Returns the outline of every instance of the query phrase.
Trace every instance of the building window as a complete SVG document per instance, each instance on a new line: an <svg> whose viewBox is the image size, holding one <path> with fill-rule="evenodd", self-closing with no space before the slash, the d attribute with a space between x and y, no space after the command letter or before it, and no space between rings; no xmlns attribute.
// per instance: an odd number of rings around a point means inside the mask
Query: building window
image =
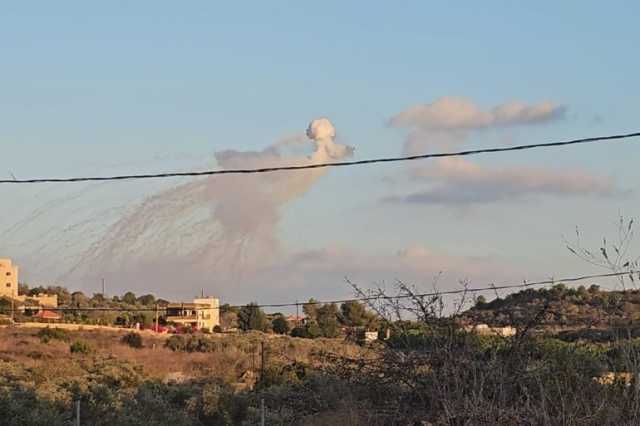
<svg viewBox="0 0 640 426"><path fill-rule="evenodd" d="M6 283L6 287L9 288L11 287L11 283Z"/></svg>
<svg viewBox="0 0 640 426"><path fill-rule="evenodd" d="M6 272L6 276L11 276L11 272Z"/></svg>

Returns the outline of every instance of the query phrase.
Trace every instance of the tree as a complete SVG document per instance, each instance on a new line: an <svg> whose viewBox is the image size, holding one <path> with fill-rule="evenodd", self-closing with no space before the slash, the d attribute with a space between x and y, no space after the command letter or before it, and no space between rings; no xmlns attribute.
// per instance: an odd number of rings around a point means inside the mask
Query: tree
<svg viewBox="0 0 640 426"><path fill-rule="evenodd" d="M145 328L149 328L153 325L153 320L152 315L148 315L147 313L142 312L138 312L132 316L131 322L134 323L138 323L145 327Z"/></svg>
<svg viewBox="0 0 640 426"><path fill-rule="evenodd" d="M145 306L150 306L155 305L156 301L155 296L151 294L147 294L141 296L137 298L137 302Z"/></svg>
<svg viewBox="0 0 640 426"><path fill-rule="evenodd" d="M88 298L80 291L76 291L71 294L71 302L74 306L79 307L87 306L88 302Z"/></svg>
<svg viewBox="0 0 640 426"><path fill-rule="evenodd" d="M59 286L48 286L46 292L51 295L57 295L59 305L66 306L71 303L71 295L69 291L65 287Z"/></svg>
<svg viewBox="0 0 640 426"><path fill-rule="evenodd" d="M265 313L258 307L257 303L253 302L248 305L241 308L238 314L238 324L240 328L245 331L252 330L266 331L268 324Z"/></svg>
<svg viewBox="0 0 640 426"><path fill-rule="evenodd" d="M316 299L310 298L308 302L308 304L303 305L303 311L308 321L316 321L317 319L317 309L318 307Z"/></svg>
<svg viewBox="0 0 640 426"><path fill-rule="evenodd" d="M272 327L274 332L278 334L287 334L289 331L289 326L288 322L284 316L282 315L276 315L274 319L272 321Z"/></svg>
<svg viewBox="0 0 640 426"><path fill-rule="evenodd" d="M340 319L343 324L348 326L357 327L366 325L367 321L367 313L364 305L356 301L350 301L343 303L340 307Z"/></svg>
<svg viewBox="0 0 640 426"><path fill-rule="evenodd" d="M338 321L338 310L336 304L326 304L322 306L317 308L316 316L317 320L317 324L320 329L323 336L331 338L336 337L340 334L340 331Z"/></svg>
<svg viewBox="0 0 640 426"><path fill-rule="evenodd" d="M103 306L105 305L107 300L106 299L103 294L99 293L95 293L92 297L90 301L91 301L92 305L97 306Z"/></svg>
<svg viewBox="0 0 640 426"><path fill-rule="evenodd" d="M585 287L584 285L580 285L577 289L577 292L579 296L582 301L587 301L590 299L590 295L588 291Z"/></svg>
<svg viewBox="0 0 640 426"><path fill-rule="evenodd" d="M123 302L130 305L135 305L137 300L137 299L134 293L132 292L127 292L123 295L122 300Z"/></svg>
<svg viewBox="0 0 640 426"><path fill-rule="evenodd" d="M220 319L221 325L223 329L229 329L238 327L238 313L231 311L227 311L222 313L221 312Z"/></svg>
<svg viewBox="0 0 640 426"><path fill-rule="evenodd" d="M47 291L44 287L40 286L32 288L27 292L28 296L37 296L37 295L42 293L46 293Z"/></svg>
<svg viewBox="0 0 640 426"><path fill-rule="evenodd" d="M236 307L232 306L227 303L226 303L220 306L220 313L223 314L227 312L232 312L237 314L239 313L239 309Z"/></svg>

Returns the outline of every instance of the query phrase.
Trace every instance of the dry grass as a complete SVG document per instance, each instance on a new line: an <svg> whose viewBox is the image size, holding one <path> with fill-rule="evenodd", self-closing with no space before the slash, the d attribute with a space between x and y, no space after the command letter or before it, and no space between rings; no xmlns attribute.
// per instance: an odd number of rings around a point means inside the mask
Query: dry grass
<svg viewBox="0 0 640 426"><path fill-rule="evenodd" d="M219 378L228 383L238 382L247 371L260 369L261 341L265 346L268 363L293 362L315 365L321 362L320 351L345 356L354 356L362 352L362 348L345 342L340 339L324 339L312 340L268 335L257 333L207 336L219 343L214 352L202 353L175 352L163 346L168 336L149 333L143 333L144 348L136 349L121 343L122 332L101 330L81 331L67 331L69 342L53 339L46 343L41 341L37 336L38 330L2 328L0 332L0 360L18 363L28 368L40 369L44 368L49 379L62 374L68 377L74 373L81 374L82 369L77 366L85 356L101 356L129 362L142 367L146 375L163 380L177 375L187 379L196 379L202 377ZM76 340L85 341L95 350L91 355L70 354L69 343Z"/></svg>

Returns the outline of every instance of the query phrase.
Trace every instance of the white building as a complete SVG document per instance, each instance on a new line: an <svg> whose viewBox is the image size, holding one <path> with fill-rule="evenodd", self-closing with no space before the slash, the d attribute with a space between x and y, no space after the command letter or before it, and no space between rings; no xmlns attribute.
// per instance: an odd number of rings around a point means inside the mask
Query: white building
<svg viewBox="0 0 640 426"><path fill-rule="evenodd" d="M166 308L166 320L173 323L192 327L199 330L206 329L212 332L214 327L220 325L219 316L219 299L215 298L198 298L193 300L193 303L171 303Z"/></svg>
<svg viewBox="0 0 640 426"><path fill-rule="evenodd" d="M11 259L0 259L0 297L5 296L10 297L14 299L18 299L18 273L19 271L17 266L12 264Z"/></svg>

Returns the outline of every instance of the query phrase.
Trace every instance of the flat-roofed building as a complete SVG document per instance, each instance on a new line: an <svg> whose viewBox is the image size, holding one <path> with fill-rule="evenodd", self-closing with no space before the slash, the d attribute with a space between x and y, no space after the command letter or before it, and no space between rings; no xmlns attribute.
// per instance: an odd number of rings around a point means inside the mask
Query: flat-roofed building
<svg viewBox="0 0 640 426"><path fill-rule="evenodd" d="M0 298L4 298L11 302L16 310L23 312L27 312L34 315L40 312L42 308L58 308L58 296L55 294L40 293L36 294L19 294L18 276L19 270L18 266L12 263L11 259L4 258L0 260Z"/></svg>
<svg viewBox="0 0 640 426"><path fill-rule="evenodd" d="M205 329L213 332L213 328L220 325L219 316L219 299L215 298L197 298L191 303L170 303L166 308L166 321L200 330Z"/></svg>
<svg viewBox="0 0 640 426"><path fill-rule="evenodd" d="M2 258L4 259L0 259L0 296L5 296L16 299L18 298L18 274L19 270L17 266L13 264L11 259Z"/></svg>

